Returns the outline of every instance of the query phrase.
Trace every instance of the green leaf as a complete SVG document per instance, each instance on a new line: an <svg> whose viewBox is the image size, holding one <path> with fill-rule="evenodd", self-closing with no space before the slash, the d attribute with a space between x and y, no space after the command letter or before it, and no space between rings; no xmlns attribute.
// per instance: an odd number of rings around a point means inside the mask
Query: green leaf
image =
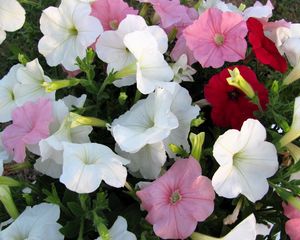
<svg viewBox="0 0 300 240"><path fill-rule="evenodd" d="M67 205L68 209L69 208L73 215L78 216L76 217L80 217L84 215L85 213L85 212L82 208L79 203L73 202L68 202Z"/></svg>

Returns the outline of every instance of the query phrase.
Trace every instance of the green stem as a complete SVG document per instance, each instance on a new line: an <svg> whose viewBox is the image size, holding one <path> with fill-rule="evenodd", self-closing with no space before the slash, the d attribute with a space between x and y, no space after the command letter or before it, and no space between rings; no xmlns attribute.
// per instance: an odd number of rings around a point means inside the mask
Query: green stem
<svg viewBox="0 0 300 240"><path fill-rule="evenodd" d="M77 239L78 240L84 240L83 236L84 224L84 217L81 218L80 226L79 235Z"/></svg>
<svg viewBox="0 0 300 240"><path fill-rule="evenodd" d="M100 88L97 94L97 102L101 100L102 96L101 95L104 91L107 85L112 84L112 82L116 79L114 74L110 73L105 79L100 87Z"/></svg>
<svg viewBox="0 0 300 240"><path fill-rule="evenodd" d="M146 3L144 3L139 13L139 15L145 18L147 15L147 14L150 4Z"/></svg>
<svg viewBox="0 0 300 240"><path fill-rule="evenodd" d="M30 162L26 161L22 163L12 164L14 165L7 166L6 170L9 172L17 172L22 170L27 169L32 167L32 164Z"/></svg>

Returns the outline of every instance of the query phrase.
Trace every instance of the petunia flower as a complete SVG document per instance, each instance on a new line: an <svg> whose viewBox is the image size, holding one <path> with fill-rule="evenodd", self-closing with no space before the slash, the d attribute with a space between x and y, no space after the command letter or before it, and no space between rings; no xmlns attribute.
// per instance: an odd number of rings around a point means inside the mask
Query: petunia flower
<svg viewBox="0 0 300 240"><path fill-rule="evenodd" d="M275 174L278 168L277 152L275 146L271 143L265 141L266 137L266 131L262 124L257 120L249 119L244 122L240 131L232 129L227 131L216 140L213 149L213 156L220 165L219 169L215 173L212 179L212 183L215 190L218 195L228 198L234 198L241 194L247 197L252 202L259 200L266 194L269 188L267 178Z"/></svg>
<svg viewBox="0 0 300 240"><path fill-rule="evenodd" d="M6 163L10 162L12 160L10 155L5 149L2 142L2 132L0 132L0 176L2 175L4 170L3 168L3 164Z"/></svg>
<svg viewBox="0 0 300 240"><path fill-rule="evenodd" d="M241 10L231 3L226 3L221 0L203 0L203 2L198 9L198 11L200 15L208 9L211 8L216 8L222 11L223 12L234 12L241 13Z"/></svg>
<svg viewBox="0 0 300 240"><path fill-rule="evenodd" d="M62 226L57 222L59 218L60 214L60 209L58 205L46 203L42 203L31 207L27 207L21 215L9 226L0 232L0 239L33 239L56 240L63 240L64 236L58 231Z"/></svg>
<svg viewBox="0 0 300 240"><path fill-rule="evenodd" d="M288 145L286 144L290 143L296 139L300 136L300 96L295 98L294 105L293 118L292 123L288 132L284 134L284 135L280 140L279 142L282 147Z"/></svg>
<svg viewBox="0 0 300 240"><path fill-rule="evenodd" d="M87 47L94 43L103 30L102 26L98 19L90 15L91 11L91 7L89 3L85 3L74 0L62 0L62 1L58 8L54 7L49 7L43 11L40 21L40 26L41 30L44 35L40 40L38 46L39 51L46 59L49 66L56 66L61 63L65 69L69 71L73 71L79 69L79 67L75 65L76 61L76 57L83 58L86 56L86 51Z"/></svg>
<svg viewBox="0 0 300 240"><path fill-rule="evenodd" d="M10 121L12 118L12 111L17 107L16 100L17 95L16 97L15 87L18 83L17 78L17 70L23 66L21 64L17 64L12 67L11 68L7 74L1 79L0 84L0 122L4 123Z"/></svg>
<svg viewBox="0 0 300 240"><path fill-rule="evenodd" d="M112 152L107 146L94 143L89 143L77 144L64 142L63 147L64 151L63 156L63 171L60 180L69 189L78 193L90 193L96 190L100 185L103 180L107 184L114 187L119 188L124 186L126 181L127 171L123 165L130 163L127 159L123 158Z"/></svg>
<svg viewBox="0 0 300 240"><path fill-rule="evenodd" d="M249 98L247 98L245 94L237 88L229 85L226 79L230 77L228 69L234 69L234 66L229 68L223 69L220 73L215 75L210 79L208 83L204 88L204 94L207 101L211 104L212 108L211 116L212 120L217 126L224 127L230 127L238 129L242 126L243 122L249 118L254 118L253 112L258 110L258 106L251 102ZM255 72L246 66L240 65L242 66L236 66L238 69L242 77L249 83L259 99L260 104L263 110L265 109L268 102L268 92L264 85L258 82Z"/></svg>
<svg viewBox="0 0 300 240"><path fill-rule="evenodd" d="M123 151L117 146L115 148L116 152L121 156L127 159L130 159L130 163L127 165L129 172L133 175L137 177L142 177L145 179L156 179L161 172L162 168L166 161L167 157L165 147L162 141L151 144L147 144L138 151L134 153L130 153Z"/></svg>
<svg viewBox="0 0 300 240"><path fill-rule="evenodd" d="M111 127L111 131L114 138L117 143L122 150L127 152L134 153L138 151L146 145L156 143L161 141L169 136L172 129L178 128L178 121L175 115L171 111L172 97L171 93L163 89L157 89L154 93L150 94L146 99L139 100L131 109L112 122Z"/></svg>
<svg viewBox="0 0 300 240"><path fill-rule="evenodd" d="M196 70L192 68L192 67L188 65L188 58L186 54L182 54L178 59L172 66L172 67L174 74L174 82L180 83L183 81L187 81L192 82L194 81L192 75L196 74Z"/></svg>
<svg viewBox="0 0 300 240"><path fill-rule="evenodd" d="M254 214L251 214L240 223L227 234L224 237L218 238L213 237L198 233L193 233L191 237L192 240L235 240L239 239L248 240L255 240L257 235L256 226L256 220Z"/></svg>
<svg viewBox="0 0 300 240"><path fill-rule="evenodd" d="M121 216L118 216L117 219L113 225L109 230L109 233L110 239L115 240L135 240L137 239L135 235L131 232L127 231L127 223L126 219ZM95 240L102 240L102 237L100 237Z"/></svg>
<svg viewBox="0 0 300 240"><path fill-rule="evenodd" d="M6 31L11 32L15 31L21 28L23 25L25 21L25 10L17 0L0 0L0 7L1 5L0 12L0 44L5 40L6 36Z"/></svg>
<svg viewBox="0 0 300 240"><path fill-rule="evenodd" d="M94 16L99 19L104 29L104 31L111 30L115 30L117 29L120 22L129 14L133 15L137 15L138 11L128 6L128 4L122 0L97 0L92 3L92 10L91 15Z"/></svg>
<svg viewBox="0 0 300 240"><path fill-rule="evenodd" d="M245 22L240 14L229 12L222 12L221 10L214 8L210 8L199 16L200 17L183 31L183 35L185 38L187 46L192 50L194 56L204 68L209 67L218 68L223 66L225 61L231 62L235 62L239 60L244 59L247 47L247 43L245 37L247 34L247 28Z"/></svg>
<svg viewBox="0 0 300 240"><path fill-rule="evenodd" d="M255 2L253 6L246 8L242 13L245 20L249 19L251 17L258 19L266 20L272 17L272 10L275 8L270 0L268 0L265 5L258 1Z"/></svg>
<svg viewBox="0 0 300 240"><path fill-rule="evenodd" d="M14 161L19 162L23 162L26 155L25 150L27 145L32 144L37 144L41 140L49 136L49 125L53 119L52 112L52 108L51 103L49 99L41 99L36 102L29 102L20 107L17 108L13 111L12 116L13 123L5 128L3 132L2 137L3 144L5 148L9 153L14 155Z"/></svg>
<svg viewBox="0 0 300 240"><path fill-rule="evenodd" d="M274 69L283 73L287 70L287 63L284 57L281 56L274 43L268 38L264 35L263 27L262 23L258 20L252 17L247 20L247 26L249 31L248 36L249 41L252 46L252 49L257 59L262 63L270 66Z"/></svg>
<svg viewBox="0 0 300 240"><path fill-rule="evenodd" d="M26 66L23 66L18 69L16 75L19 83L14 87L14 91L16 96L16 103L19 107L28 101L35 101L42 97L54 99L55 97L55 90L51 93L46 92L44 87L42 86L43 82L50 82L52 81L49 77L45 75L43 70L39 63L37 58L32 61L27 63Z"/></svg>
<svg viewBox="0 0 300 240"><path fill-rule="evenodd" d="M191 157L190 158L177 160L169 170L162 176L135 194L142 200L141 207L148 211L146 218L146 220L153 225L153 229L156 235L164 239L185 239L189 237L196 228L198 222L203 221L213 212L215 195L211 185L211 181L206 177L201 175L201 168L198 162Z"/></svg>
<svg viewBox="0 0 300 240"><path fill-rule="evenodd" d="M285 225L285 230L291 240L300 240L300 211L294 207L290 204L286 204L284 203L282 204L284 211L284 215L289 218ZM299 197L298 200L299 202Z"/></svg>

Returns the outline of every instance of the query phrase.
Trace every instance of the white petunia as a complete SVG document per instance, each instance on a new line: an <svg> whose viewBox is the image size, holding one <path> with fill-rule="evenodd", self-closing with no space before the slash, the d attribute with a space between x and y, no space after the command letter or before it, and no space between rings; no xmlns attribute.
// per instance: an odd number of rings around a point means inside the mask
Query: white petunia
<svg viewBox="0 0 300 240"><path fill-rule="evenodd" d="M167 89L168 84L165 84L174 78L174 74L171 68L165 60L163 55L157 48L157 42L155 38L149 32L144 30L145 31L136 31L132 33L127 34L124 38L124 43L127 48L134 56L136 61L134 65L136 76L137 89L144 94L148 94L154 91L158 87L166 87Z"/></svg>
<svg viewBox="0 0 300 240"><path fill-rule="evenodd" d="M226 3L220 0L203 0L203 2L199 8L198 10L199 14L201 14L206 10L210 8L217 8L222 11L225 12L236 12L240 13L241 12L236 6L231 3Z"/></svg>
<svg viewBox="0 0 300 240"><path fill-rule="evenodd" d="M117 219L111 228L109 230L109 235L111 240L135 240L137 239L135 235L127 230L127 223L126 219L119 215ZM102 237L100 237L95 240L102 240Z"/></svg>
<svg viewBox="0 0 300 240"><path fill-rule="evenodd" d="M21 64L17 64L12 67L11 68L7 74L1 79L0 84L0 123L7 122L11 120L12 120L12 115L11 117L12 112L17 106L16 101L16 97L17 99L14 89L17 84L18 84L17 77L17 70L23 66Z"/></svg>
<svg viewBox="0 0 300 240"><path fill-rule="evenodd" d="M169 156L174 158L175 156L173 152L168 148L169 144L175 144L178 146L182 146L188 153L190 149L188 141L188 135L190 131L191 121L198 116L200 109L197 105L192 107L192 99L187 90L178 84L174 83L171 88L167 89L172 93L172 98L171 111L177 118L179 123L178 127L172 130L170 134L167 138L163 140L164 145L165 143L165 148Z"/></svg>
<svg viewBox="0 0 300 240"><path fill-rule="evenodd" d="M131 109L112 122L111 129L112 134L115 140L122 150L127 152L134 153L138 151L146 145L156 143L161 141L169 136L172 129L178 128L178 121L175 115L171 112L170 108L172 103L172 95L166 89L157 89L154 93L150 94L146 99L139 100Z"/></svg>
<svg viewBox="0 0 300 240"><path fill-rule="evenodd" d="M257 235L256 228L256 220L254 214L251 214L240 223L226 235L222 238L220 239L225 240L235 240L239 239L248 240L255 240Z"/></svg>
<svg viewBox="0 0 300 240"><path fill-rule="evenodd" d="M91 11L91 7L89 3L80 2L76 0L62 0L62 1L58 8L54 7L49 7L43 11L40 21L41 30L44 35L40 40L38 46L39 51L46 59L49 66L57 66L58 64L62 64L66 70L73 71L79 69L79 67L75 65L76 61L76 57L83 58L86 56L86 51L87 47L94 43L99 35L103 32L102 26L98 19L90 15Z"/></svg>
<svg viewBox="0 0 300 240"><path fill-rule="evenodd" d="M23 25L25 21L25 11L24 9L17 0L0 0L0 44L5 40L6 36L6 35L5 31L12 32L17 30L21 28Z"/></svg>
<svg viewBox="0 0 300 240"><path fill-rule="evenodd" d="M172 69L174 73L174 82L180 83L184 81L194 82L192 75L196 74L196 70L192 68L192 67L188 65L188 59L186 54L184 54L179 57L179 59L172 65Z"/></svg>
<svg viewBox="0 0 300 240"><path fill-rule="evenodd" d="M51 204L47 203L42 203L31 207L27 207L21 215L9 226L0 232L0 239L6 240L15 239L32 239L55 240L63 240L64 236L58 231L62 226L56 222L58 221L60 214L60 210L58 205Z"/></svg>
<svg viewBox="0 0 300 240"><path fill-rule="evenodd" d="M267 19L271 17L272 16L272 12L274 8L271 1L269 0L268 0L266 4L264 5L258 1L256 1L252 7L249 7L244 10L242 14L243 14L244 20L246 20L251 17L258 18L265 18Z"/></svg>
<svg viewBox="0 0 300 240"><path fill-rule="evenodd" d="M128 153L122 150L116 145L116 152L121 156L125 158L130 160L130 162L127 166L132 175L139 177L141 176L145 179L155 179L160 175L161 169L165 162L167 158L165 148L163 142L160 142L152 144L148 144L135 153Z"/></svg>
<svg viewBox="0 0 300 240"><path fill-rule="evenodd" d="M16 102L19 107L28 101L35 101L42 97L45 97L53 99L55 98L55 92L47 93L42 85L45 82L50 82L52 81L49 77L45 75L43 70L39 63L37 58L32 61L27 63L26 66L20 67L17 71L17 79L20 84L17 84L14 89L15 94L17 95Z"/></svg>
<svg viewBox="0 0 300 240"><path fill-rule="evenodd" d="M275 146L271 143L265 141L266 137L266 131L262 124L258 121L253 119L249 119L244 122L240 131L232 129L227 131L216 140L213 149L213 155L220 165L219 169L215 173L212 179L212 184L217 194L227 198L236 198L240 193L247 197L250 201L254 202L261 199L267 192L269 188L267 178L272 176L277 171L278 167L277 152Z"/></svg>
<svg viewBox="0 0 300 240"><path fill-rule="evenodd" d="M86 94L82 94L81 96L77 98L77 97L70 95L67 96L62 99L63 101L70 111L74 108L72 107L75 106L77 108L82 108L86 100L87 96Z"/></svg>
<svg viewBox="0 0 300 240"><path fill-rule="evenodd" d="M80 193L89 193L95 191L100 185L102 180L107 184L114 187L119 188L125 185L127 174L127 169L123 166L129 163L129 161L119 156L106 146L101 144L91 143L77 144L64 142L63 145L64 150L63 157L63 172L60 178L60 182L64 183L68 189Z"/></svg>
<svg viewBox="0 0 300 240"><path fill-rule="evenodd" d="M113 69L116 71L118 71L130 64L134 62L134 56L127 50L123 40L126 35L135 31L141 31L145 30L150 32L157 42L157 46L162 54L165 53L168 47L168 39L166 34L163 29L157 26L147 26L146 22L141 16L128 14L120 23L117 30L113 31L105 31L99 38L96 44L96 50L97 54L100 59L108 64L108 73Z"/></svg>
<svg viewBox="0 0 300 240"><path fill-rule="evenodd" d="M282 147L288 145L286 144L290 143L296 139L300 136L300 96L295 98L294 107L293 118L292 123L288 132L281 138L279 142Z"/></svg>
<svg viewBox="0 0 300 240"><path fill-rule="evenodd" d="M3 173L3 164L12 161L12 156L10 156L8 152L5 149L2 142L2 136L1 138L2 132L0 132L0 177Z"/></svg>

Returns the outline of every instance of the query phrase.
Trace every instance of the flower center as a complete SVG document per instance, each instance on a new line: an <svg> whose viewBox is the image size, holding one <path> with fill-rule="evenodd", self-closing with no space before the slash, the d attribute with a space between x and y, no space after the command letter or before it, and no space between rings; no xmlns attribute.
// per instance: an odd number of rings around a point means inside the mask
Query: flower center
<svg viewBox="0 0 300 240"><path fill-rule="evenodd" d="M240 92L236 90L233 90L227 93L230 100L235 101L237 101L240 95Z"/></svg>
<svg viewBox="0 0 300 240"><path fill-rule="evenodd" d="M224 41L224 36L221 34L217 33L216 35L215 33L214 40L216 44L216 45L220 46L223 45Z"/></svg>
<svg viewBox="0 0 300 240"><path fill-rule="evenodd" d="M109 25L112 30L116 30L118 27L118 21L117 20L113 20L109 22Z"/></svg>
<svg viewBox="0 0 300 240"><path fill-rule="evenodd" d="M170 203L174 205L175 204L182 199L181 194L180 196L179 190L177 190L173 192L170 197Z"/></svg>
<svg viewBox="0 0 300 240"><path fill-rule="evenodd" d="M70 35L74 36L78 35L78 31L74 25L73 27L69 29L69 31Z"/></svg>

